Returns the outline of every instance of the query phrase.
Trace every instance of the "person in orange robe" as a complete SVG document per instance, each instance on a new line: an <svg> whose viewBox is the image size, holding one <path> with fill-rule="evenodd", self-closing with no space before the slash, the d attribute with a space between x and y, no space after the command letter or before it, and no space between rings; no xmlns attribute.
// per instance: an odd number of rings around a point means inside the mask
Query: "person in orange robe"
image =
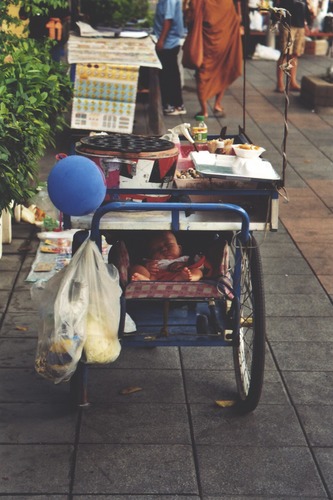
<svg viewBox="0 0 333 500"><path fill-rule="evenodd" d="M203 43L203 64L196 70L197 94L201 108L197 115L208 116L208 100L213 97L215 98L213 110L215 116L226 116L221 103L226 89L242 74L242 63L243 59L241 35L241 19L235 7L233 0L191 0L189 10L185 17L191 30L191 25L202 18Z"/></svg>

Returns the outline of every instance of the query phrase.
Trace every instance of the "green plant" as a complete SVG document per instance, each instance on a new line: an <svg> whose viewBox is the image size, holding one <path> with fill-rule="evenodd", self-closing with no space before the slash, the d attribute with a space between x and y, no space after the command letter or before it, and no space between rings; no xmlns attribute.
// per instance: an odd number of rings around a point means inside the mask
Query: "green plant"
<svg viewBox="0 0 333 500"><path fill-rule="evenodd" d="M11 34L0 31L0 211L4 208L9 208L12 201L16 204L25 203L34 193L38 183L39 161L42 157L48 144L52 144L55 138L55 134L66 126L63 114L72 96L72 85L69 78L67 65L57 63L52 60L50 54L50 49L52 42L47 40L42 43L26 38L19 38ZM1 2L8 4L17 4L16 0L12 2Z"/></svg>
<svg viewBox="0 0 333 500"><path fill-rule="evenodd" d="M81 11L87 16L90 23L94 26L98 25L105 26L124 26L130 22L134 22L141 19L150 19L148 14L149 8L148 0L81 0Z"/></svg>

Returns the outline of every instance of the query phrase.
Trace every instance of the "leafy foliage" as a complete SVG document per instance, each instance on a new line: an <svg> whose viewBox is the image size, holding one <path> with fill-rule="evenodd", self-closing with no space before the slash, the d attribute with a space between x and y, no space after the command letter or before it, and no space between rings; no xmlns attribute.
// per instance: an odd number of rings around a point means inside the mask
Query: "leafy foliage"
<svg viewBox="0 0 333 500"><path fill-rule="evenodd" d="M0 211L4 208L8 208L12 200L16 203L24 203L35 191L39 167L38 163L45 151L46 146L54 140L56 131L64 128L65 122L62 113L71 97L71 83L68 76L66 67L52 61L50 54L51 42L41 44L30 39L22 39L1 30L0 35ZM26 0L24 4L26 11L33 14L46 13L50 7L67 7L67 0L49 0L45 3L41 0ZM2 26L19 24L20 20L8 14L8 6L16 6L20 5L20 0L0 0L0 22Z"/></svg>
<svg viewBox="0 0 333 500"><path fill-rule="evenodd" d="M24 203L35 191L39 167L38 163L45 151L46 146L54 141L56 132L65 128L65 121L62 113L66 108L71 98L72 92L72 85L69 78L66 65L54 62L50 56L50 45L48 41L42 44L30 39L21 38L0 32L0 210L8 208L12 199L16 203Z"/></svg>
<svg viewBox="0 0 333 500"><path fill-rule="evenodd" d="M137 21L139 19L148 18L149 5L148 0L81 0L81 11L87 15L90 23L94 26L98 25L111 26L124 26L129 22Z"/></svg>

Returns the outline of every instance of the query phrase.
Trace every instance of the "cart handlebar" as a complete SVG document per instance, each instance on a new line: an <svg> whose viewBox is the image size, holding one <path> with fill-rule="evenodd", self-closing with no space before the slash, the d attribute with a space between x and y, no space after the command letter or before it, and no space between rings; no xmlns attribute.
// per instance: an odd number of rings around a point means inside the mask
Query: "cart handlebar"
<svg viewBox="0 0 333 500"><path fill-rule="evenodd" d="M98 243L100 238L99 227L101 218L108 212L133 211L170 211L172 218L171 223L173 231L179 231L179 213L182 211L211 211L232 212L240 216L242 223L241 227L240 238L243 244L247 243L250 235L249 229L250 221L248 214L243 208L237 205L226 203L202 203L148 202L128 202L114 201L99 207L94 214L92 221L90 239Z"/></svg>

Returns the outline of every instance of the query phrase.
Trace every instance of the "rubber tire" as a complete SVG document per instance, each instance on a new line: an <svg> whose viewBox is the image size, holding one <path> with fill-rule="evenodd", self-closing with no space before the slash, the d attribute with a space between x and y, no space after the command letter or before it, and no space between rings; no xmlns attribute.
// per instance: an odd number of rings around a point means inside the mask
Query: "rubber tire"
<svg viewBox="0 0 333 500"><path fill-rule="evenodd" d="M241 276L240 315L240 331L239 340L233 347L233 356L236 381L239 398L238 405L238 410L243 413L252 412L257 406L260 400L263 385L265 361L265 344L266 336L265 305L263 279L262 264L259 250L255 238L251 236L249 244L242 250L243 262ZM252 325L243 323L250 317L252 318Z"/></svg>

